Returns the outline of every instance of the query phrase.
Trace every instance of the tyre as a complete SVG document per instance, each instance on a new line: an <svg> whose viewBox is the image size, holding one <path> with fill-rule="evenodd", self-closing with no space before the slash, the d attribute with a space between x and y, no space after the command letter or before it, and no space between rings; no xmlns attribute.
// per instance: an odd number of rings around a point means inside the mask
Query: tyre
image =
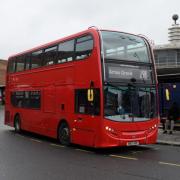
<svg viewBox="0 0 180 180"><path fill-rule="evenodd" d="M21 123L20 116L18 115L15 116L14 125L15 131L16 133L20 133L21 131Z"/></svg>
<svg viewBox="0 0 180 180"><path fill-rule="evenodd" d="M70 130L68 124L66 122L62 122L59 127L58 132L58 138L59 142L63 145L67 145L66 146L70 145Z"/></svg>

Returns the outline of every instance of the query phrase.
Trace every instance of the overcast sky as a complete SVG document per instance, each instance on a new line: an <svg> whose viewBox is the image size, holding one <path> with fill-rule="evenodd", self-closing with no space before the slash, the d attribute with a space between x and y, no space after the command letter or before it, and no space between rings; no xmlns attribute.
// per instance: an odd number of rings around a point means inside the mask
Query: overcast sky
<svg viewBox="0 0 180 180"><path fill-rule="evenodd" d="M173 23L171 18L174 13L180 14L180 0L0 0L0 59L6 59L11 55L51 41L86 29L90 26L96 26L100 28L117 30L139 34L143 34L156 43L154 44L161 44L169 42L167 37L168 29Z"/></svg>

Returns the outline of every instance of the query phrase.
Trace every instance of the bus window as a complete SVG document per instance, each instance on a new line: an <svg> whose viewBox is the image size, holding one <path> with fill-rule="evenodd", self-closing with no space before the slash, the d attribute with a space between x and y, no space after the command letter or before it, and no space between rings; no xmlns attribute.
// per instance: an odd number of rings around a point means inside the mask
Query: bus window
<svg viewBox="0 0 180 180"><path fill-rule="evenodd" d="M103 48L105 50L104 55L106 60L111 59L116 60L117 62L122 60L129 61L139 62L148 63L150 62L150 60L147 46L143 38L136 36L124 33L119 32L103 31L102 32Z"/></svg>
<svg viewBox="0 0 180 180"><path fill-rule="evenodd" d="M57 46L52 46L54 47L50 47L46 49L45 50L43 56L43 65L47 66L45 65L51 65L56 63L57 48Z"/></svg>
<svg viewBox="0 0 180 180"><path fill-rule="evenodd" d="M32 53L31 62L31 69L38 68L36 67L41 67L42 65L42 50L40 50Z"/></svg>
<svg viewBox="0 0 180 180"><path fill-rule="evenodd" d="M41 95L40 91L31 91L30 94L30 102L29 107L33 109L40 109L41 105Z"/></svg>
<svg viewBox="0 0 180 180"><path fill-rule="evenodd" d="M8 65L8 72L11 73L15 72L15 66L16 68L15 64L16 65L15 63L15 59L10 59Z"/></svg>
<svg viewBox="0 0 180 180"><path fill-rule="evenodd" d="M93 48L93 40L91 35L88 35L77 39L76 46L76 60L78 60L86 58L90 56Z"/></svg>
<svg viewBox="0 0 180 180"><path fill-rule="evenodd" d="M30 68L31 59L31 55L29 54L28 53L25 57L25 70L29 70Z"/></svg>
<svg viewBox="0 0 180 180"><path fill-rule="evenodd" d="M27 108L36 109L40 109L41 104L40 100L41 102L41 95L40 91L15 91L17 92L12 92L11 95L11 104L15 107Z"/></svg>
<svg viewBox="0 0 180 180"><path fill-rule="evenodd" d="M74 38L73 40L67 41L59 44L59 46L57 56L57 63L62 63L66 62L71 61L74 59Z"/></svg>
<svg viewBox="0 0 180 180"><path fill-rule="evenodd" d="M24 70L24 57L20 57L22 56L16 58L16 72L19 72Z"/></svg>
<svg viewBox="0 0 180 180"><path fill-rule="evenodd" d="M99 89L93 89L94 91L94 100L92 102L88 101L88 97L87 95L88 89L79 89L75 90L75 112L77 113L84 114L88 114L99 115L100 113L100 93Z"/></svg>
<svg viewBox="0 0 180 180"><path fill-rule="evenodd" d="M24 96L23 107L26 108L30 108L30 91L26 91L24 92Z"/></svg>
<svg viewBox="0 0 180 180"><path fill-rule="evenodd" d="M18 107L23 107L24 92L25 91L15 91L17 92L12 92L11 95L11 102L13 106Z"/></svg>

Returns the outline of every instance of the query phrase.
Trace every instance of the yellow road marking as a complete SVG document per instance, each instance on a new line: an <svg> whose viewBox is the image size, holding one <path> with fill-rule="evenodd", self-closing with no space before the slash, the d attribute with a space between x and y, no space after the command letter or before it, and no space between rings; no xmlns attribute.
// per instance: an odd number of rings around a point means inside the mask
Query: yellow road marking
<svg viewBox="0 0 180 180"><path fill-rule="evenodd" d="M31 138L30 140L35 142L42 143L42 141L35 139Z"/></svg>
<svg viewBox="0 0 180 180"><path fill-rule="evenodd" d="M93 153L91 151L80 149L76 149L75 150L84 152Z"/></svg>
<svg viewBox="0 0 180 180"><path fill-rule="evenodd" d="M60 147L65 147L65 146L57 144L52 144L54 143L50 144L51 146Z"/></svg>
<svg viewBox="0 0 180 180"><path fill-rule="evenodd" d="M172 166L180 167L180 164L171 163L165 162L159 162L159 164Z"/></svg>
<svg viewBox="0 0 180 180"><path fill-rule="evenodd" d="M119 158L131 160L139 160L137 158L125 156L113 155L113 154L108 156L113 157Z"/></svg>

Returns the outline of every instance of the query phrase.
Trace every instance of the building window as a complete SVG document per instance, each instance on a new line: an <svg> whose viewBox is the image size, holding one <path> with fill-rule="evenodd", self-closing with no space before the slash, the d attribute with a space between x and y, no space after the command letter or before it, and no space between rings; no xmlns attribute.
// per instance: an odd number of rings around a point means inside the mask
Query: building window
<svg viewBox="0 0 180 180"><path fill-rule="evenodd" d="M168 59L168 64L171 65L176 65L177 64L176 55L177 57L176 51L172 50L168 50L170 51L167 51Z"/></svg>

